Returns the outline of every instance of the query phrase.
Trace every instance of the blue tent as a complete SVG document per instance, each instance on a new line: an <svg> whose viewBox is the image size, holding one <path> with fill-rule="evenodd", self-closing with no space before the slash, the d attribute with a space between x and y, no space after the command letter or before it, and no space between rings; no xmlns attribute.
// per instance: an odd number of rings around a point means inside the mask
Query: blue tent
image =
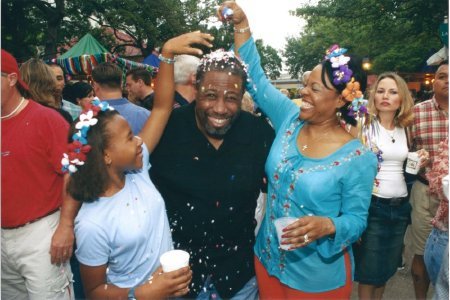
<svg viewBox="0 0 450 300"><path fill-rule="evenodd" d="M143 64L146 64L154 67L159 68L160 62L158 56L152 53L153 54L148 55L143 61Z"/></svg>

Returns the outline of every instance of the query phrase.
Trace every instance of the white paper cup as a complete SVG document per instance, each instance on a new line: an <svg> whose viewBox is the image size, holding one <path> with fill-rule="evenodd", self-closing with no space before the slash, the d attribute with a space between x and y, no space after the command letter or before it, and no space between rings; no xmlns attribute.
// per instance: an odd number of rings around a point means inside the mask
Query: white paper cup
<svg viewBox="0 0 450 300"><path fill-rule="evenodd" d="M404 170L408 173L412 174L416 174L419 172L420 168L420 158L417 152L409 152L407 158L406 169Z"/></svg>
<svg viewBox="0 0 450 300"><path fill-rule="evenodd" d="M281 244L282 241L283 229L299 219L292 217L282 217L275 220L274 219L274 224L276 228L278 240L280 245L280 248L284 250L288 250L289 249L291 245L289 244Z"/></svg>
<svg viewBox="0 0 450 300"><path fill-rule="evenodd" d="M189 265L189 260L190 256L188 252L181 250L171 250L161 255L160 259L160 263L164 272L169 272L174 271L180 269Z"/></svg>

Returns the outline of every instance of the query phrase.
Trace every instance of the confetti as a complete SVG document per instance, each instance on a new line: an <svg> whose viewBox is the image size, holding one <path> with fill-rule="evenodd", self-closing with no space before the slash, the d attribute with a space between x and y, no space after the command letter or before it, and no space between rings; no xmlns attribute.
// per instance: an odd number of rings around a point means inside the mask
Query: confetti
<svg viewBox="0 0 450 300"><path fill-rule="evenodd" d="M199 69L205 72L210 70L211 65L218 66L222 69L230 67L232 69L234 69L237 63L243 70L248 75L248 66L239 58L235 56L234 52L230 51L226 51L223 49L219 49L215 51L208 54L204 55L200 62ZM222 40L224 40L224 36L221 36Z"/></svg>

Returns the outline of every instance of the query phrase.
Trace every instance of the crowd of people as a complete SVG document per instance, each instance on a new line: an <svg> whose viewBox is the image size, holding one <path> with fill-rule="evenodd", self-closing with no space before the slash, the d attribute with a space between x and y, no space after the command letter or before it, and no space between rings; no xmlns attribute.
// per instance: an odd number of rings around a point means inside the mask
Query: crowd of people
<svg viewBox="0 0 450 300"><path fill-rule="evenodd" d="M144 69L129 70L126 74L113 62L101 63L92 70L92 82L65 82L63 68L34 58L18 66L16 59L4 49L1 54L2 224L1 296L5 299L160 299L171 297L197 299L350 299L354 280L358 284L359 299L382 299L386 284L402 263L405 233L409 229L414 257L411 268L416 299L426 298L430 282L435 286L435 299L448 299L448 62L443 62L436 71L431 99L415 105L405 81L394 72L382 73L370 88L366 87L367 78L359 60L338 45L331 46L320 63L304 75L300 102L291 101L289 91L276 89L265 75L245 12L233 1L226 1L219 8L218 17L234 26L234 51L219 49L204 55L198 47L213 48L213 38L209 33L191 32L169 39L162 47L156 85L152 86L152 74ZM172 249L182 249L190 254L189 266L170 272L162 271L159 256ZM411 183L404 172L409 153L419 156L419 172ZM292 221L279 231L276 223L283 217Z"/></svg>

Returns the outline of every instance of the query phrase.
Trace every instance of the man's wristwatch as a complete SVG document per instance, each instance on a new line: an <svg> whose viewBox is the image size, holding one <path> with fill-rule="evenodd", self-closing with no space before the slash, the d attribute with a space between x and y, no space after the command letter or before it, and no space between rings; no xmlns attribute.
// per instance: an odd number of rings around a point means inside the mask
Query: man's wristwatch
<svg viewBox="0 0 450 300"><path fill-rule="evenodd" d="M129 289L128 296L128 300L136 300L135 293L135 287L133 287Z"/></svg>

